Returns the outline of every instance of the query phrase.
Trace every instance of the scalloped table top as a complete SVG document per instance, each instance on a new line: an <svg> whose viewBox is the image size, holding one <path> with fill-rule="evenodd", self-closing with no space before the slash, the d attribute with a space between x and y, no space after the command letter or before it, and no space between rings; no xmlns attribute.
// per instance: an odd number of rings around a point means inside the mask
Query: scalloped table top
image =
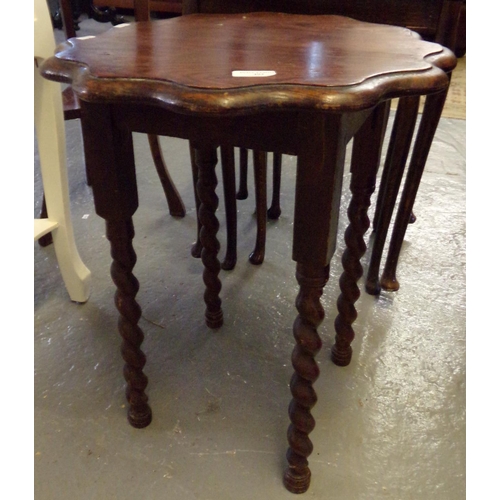
<svg viewBox="0 0 500 500"><path fill-rule="evenodd" d="M363 106L374 103L376 99L407 93L427 93L443 89L448 83L445 73L455 67L456 59L451 52L437 44L423 41L417 34L405 28L367 23L339 16L310 16L274 13L255 13L227 15L189 15L167 20L119 25L98 36L71 39L58 48L59 52L44 65L43 72L47 78L70 82L81 99L94 100L126 95L154 99L183 106L195 105L212 91L221 95L207 107L238 108L259 87L260 100L257 104L311 104L311 95L304 95L305 88L320 91L318 101L313 107L334 108L339 105L337 97L354 91L366 94ZM234 76L234 71L250 72L250 76ZM259 76L263 70L270 76Z"/></svg>

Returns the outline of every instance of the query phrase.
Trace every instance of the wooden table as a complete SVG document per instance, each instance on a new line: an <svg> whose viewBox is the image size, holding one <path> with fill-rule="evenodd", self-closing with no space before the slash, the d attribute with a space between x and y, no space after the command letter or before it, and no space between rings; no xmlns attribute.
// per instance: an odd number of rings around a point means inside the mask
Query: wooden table
<svg viewBox="0 0 500 500"><path fill-rule="evenodd" d="M216 147L221 145L298 155L293 240L293 257L299 289L296 304L298 315L292 328L297 343L292 355L294 374L291 381L291 393L288 462L284 483L291 492L306 492L311 479L307 458L313 450L309 435L315 424L310 411L317 399L313 384L320 374L315 358L322 344L317 330L325 315L320 299L329 275L329 264L335 250L346 144L355 135L351 171L351 200L342 275L332 359L338 365L347 365L351 359L352 324L356 316L354 304L359 296L357 281L363 272L359 261L365 249L363 236L369 225L367 214L380 155L380 136L388 111L388 98L428 94L426 109L428 131L422 134L420 145L424 157L430 146L448 87L448 75L456 63L453 53L437 44L421 41L417 35L403 28L368 24L341 17L259 13L243 15L191 15L169 20L118 26L95 38L72 39L41 68L45 78L71 83L82 103L82 123L89 182L93 189L96 213L105 219L112 257L111 275L117 287L116 296L129 405L128 420L135 427L146 427L152 419L146 393L147 379L143 370L147 358L140 348L144 336L137 324L142 312L135 298L139 285L133 273L136 257L132 244L134 233L132 217L138 206L131 131L191 139L199 172L197 189L201 203L199 214L201 220L207 326L216 328L222 325L217 232Z"/></svg>

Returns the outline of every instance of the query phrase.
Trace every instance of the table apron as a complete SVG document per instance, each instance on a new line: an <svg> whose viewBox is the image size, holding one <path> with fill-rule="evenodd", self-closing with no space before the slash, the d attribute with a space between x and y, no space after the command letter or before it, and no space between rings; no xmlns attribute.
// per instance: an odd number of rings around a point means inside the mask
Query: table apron
<svg viewBox="0 0 500 500"><path fill-rule="evenodd" d="M263 112L257 115L234 117L210 117L199 115L185 115L146 105L86 103L82 101L82 126L88 175L93 188L96 213L107 220L125 220L131 217L138 206L132 138L132 131L188 139L194 148L206 151L221 145L294 155L298 156L295 197L293 259L298 262L323 267L328 265L335 249L346 145L371 114L373 109L340 114L311 111L297 111Z"/></svg>
<svg viewBox="0 0 500 500"><path fill-rule="evenodd" d="M304 135L322 132L309 127L311 114L317 117L322 113L315 111L295 111L287 110L270 112L266 111L256 114L232 117L193 115L187 115L173 112L159 107L129 104L112 106L115 123L126 126L130 131L186 139L196 143L207 143L217 146L225 143L235 147L293 155L299 156L301 144L304 144ZM325 117L332 117L333 113L324 113ZM313 120L312 124L318 124L318 120Z"/></svg>

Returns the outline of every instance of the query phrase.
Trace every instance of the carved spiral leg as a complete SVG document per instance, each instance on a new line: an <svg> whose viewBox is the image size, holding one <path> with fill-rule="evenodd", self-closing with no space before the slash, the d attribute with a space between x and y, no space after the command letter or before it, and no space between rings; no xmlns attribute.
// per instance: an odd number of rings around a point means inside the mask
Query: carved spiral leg
<svg viewBox="0 0 500 500"><path fill-rule="evenodd" d="M329 266L323 267L306 265L298 263L296 270L296 277L300 287L296 302L296 307L299 313L293 325L293 332L296 342L292 355L292 362L295 372L292 377L290 387L293 398L289 406L289 415L291 423L288 429L288 436L289 448L287 453L288 467L284 476L284 483L286 488L293 493L303 493L309 488L311 474L308 465L307 457L312 453L313 447L312 443L308 436L316 425L310 411L318 399L312 386L319 376L319 369L314 358L321 348L322 342L316 330L324 318L324 310L321 304L320 299L329 276Z"/></svg>
<svg viewBox="0 0 500 500"><path fill-rule="evenodd" d="M331 352L332 361L339 366L347 366L350 362L352 355L351 343L354 338L354 331L351 325L357 317L355 304L361 294L356 282L363 276L363 269L360 260L366 250L366 245L363 238L370 225L367 213L370 203L370 198L375 189L377 169L379 165L383 140L386 128L390 102L388 101L377 106L369 117L358 131L354 139L351 167L351 176L350 189L352 196L348 209L348 218L350 223L345 233L346 249L342 257L342 262L344 270L340 279L340 287L341 293L337 301L338 315L335 321L336 336L334 345Z"/></svg>
<svg viewBox="0 0 500 500"><path fill-rule="evenodd" d="M240 147L240 166L239 187L236 196L237 200L243 200L248 198L248 189L247 185L248 171L248 150Z"/></svg>
<svg viewBox="0 0 500 500"><path fill-rule="evenodd" d="M363 276L363 270L360 260L367 249L363 237L370 225L367 212L370 202L370 196L373 191L369 192L365 190L356 190L351 187L352 197L348 210L348 216L350 224L345 233L345 242L347 247L342 256L343 272L340 279L340 287L341 293L337 301L338 315L335 321L335 328L336 332L335 343L332 349L332 361L339 366L347 366L350 362L352 355L352 349L351 344L354 338L354 331L351 325L357 319L357 312L354 305L359 298L360 292L356 282Z"/></svg>
<svg viewBox="0 0 500 500"><path fill-rule="evenodd" d="M141 314L141 309L135 299L139 286L138 279L131 273L136 262L136 255L132 245L134 230L132 220L122 221L107 221L106 226L107 237L111 244L111 254L113 261L111 267L111 276L117 288L115 295L115 304L120 314L118 325L119 332L123 340L121 350L125 364L123 373L127 383L126 396L129 403L128 420L133 427L140 428L148 426L152 419L152 414L145 391L148 381L143 371L147 358L140 348L145 336L138 325Z"/></svg>
<svg viewBox="0 0 500 500"><path fill-rule="evenodd" d="M271 205L267 212L268 219L275 220L281 216L280 199L281 173L282 167L282 155L278 153L273 153L273 181L272 198Z"/></svg>
<svg viewBox="0 0 500 500"><path fill-rule="evenodd" d="M221 288L221 283L218 277L221 267L217 255L220 248L220 244L216 236L219 228L219 223L215 213L218 207L218 198L215 192L217 181L215 170L217 159L216 149L209 147L195 149L195 157L198 168L198 175L197 190L200 201L199 218L201 225L200 238L202 246L201 258L204 265L203 279L206 286L204 297L206 305L205 317L207 326L211 328L217 328L223 325L223 314L219 295Z"/></svg>

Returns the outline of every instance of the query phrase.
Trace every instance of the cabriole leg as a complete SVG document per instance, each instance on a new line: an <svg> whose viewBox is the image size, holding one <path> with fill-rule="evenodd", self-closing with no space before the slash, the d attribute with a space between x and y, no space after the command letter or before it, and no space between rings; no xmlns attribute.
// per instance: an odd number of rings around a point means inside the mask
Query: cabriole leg
<svg viewBox="0 0 500 500"><path fill-rule="evenodd" d="M380 185L373 225L375 235L365 287L367 293L374 295L379 294L381 289L379 278L380 265L383 251L391 219L404 172L414 132L418 112L419 96L412 96L404 98L400 98L390 140L385 164Z"/></svg>
<svg viewBox="0 0 500 500"><path fill-rule="evenodd" d="M400 252L420 182L432 143L441 115L447 93L447 89L438 93L427 96L409 167L394 226L384 271L381 277L381 287L386 290L395 291L399 289L399 283L396 277L396 270Z"/></svg>

